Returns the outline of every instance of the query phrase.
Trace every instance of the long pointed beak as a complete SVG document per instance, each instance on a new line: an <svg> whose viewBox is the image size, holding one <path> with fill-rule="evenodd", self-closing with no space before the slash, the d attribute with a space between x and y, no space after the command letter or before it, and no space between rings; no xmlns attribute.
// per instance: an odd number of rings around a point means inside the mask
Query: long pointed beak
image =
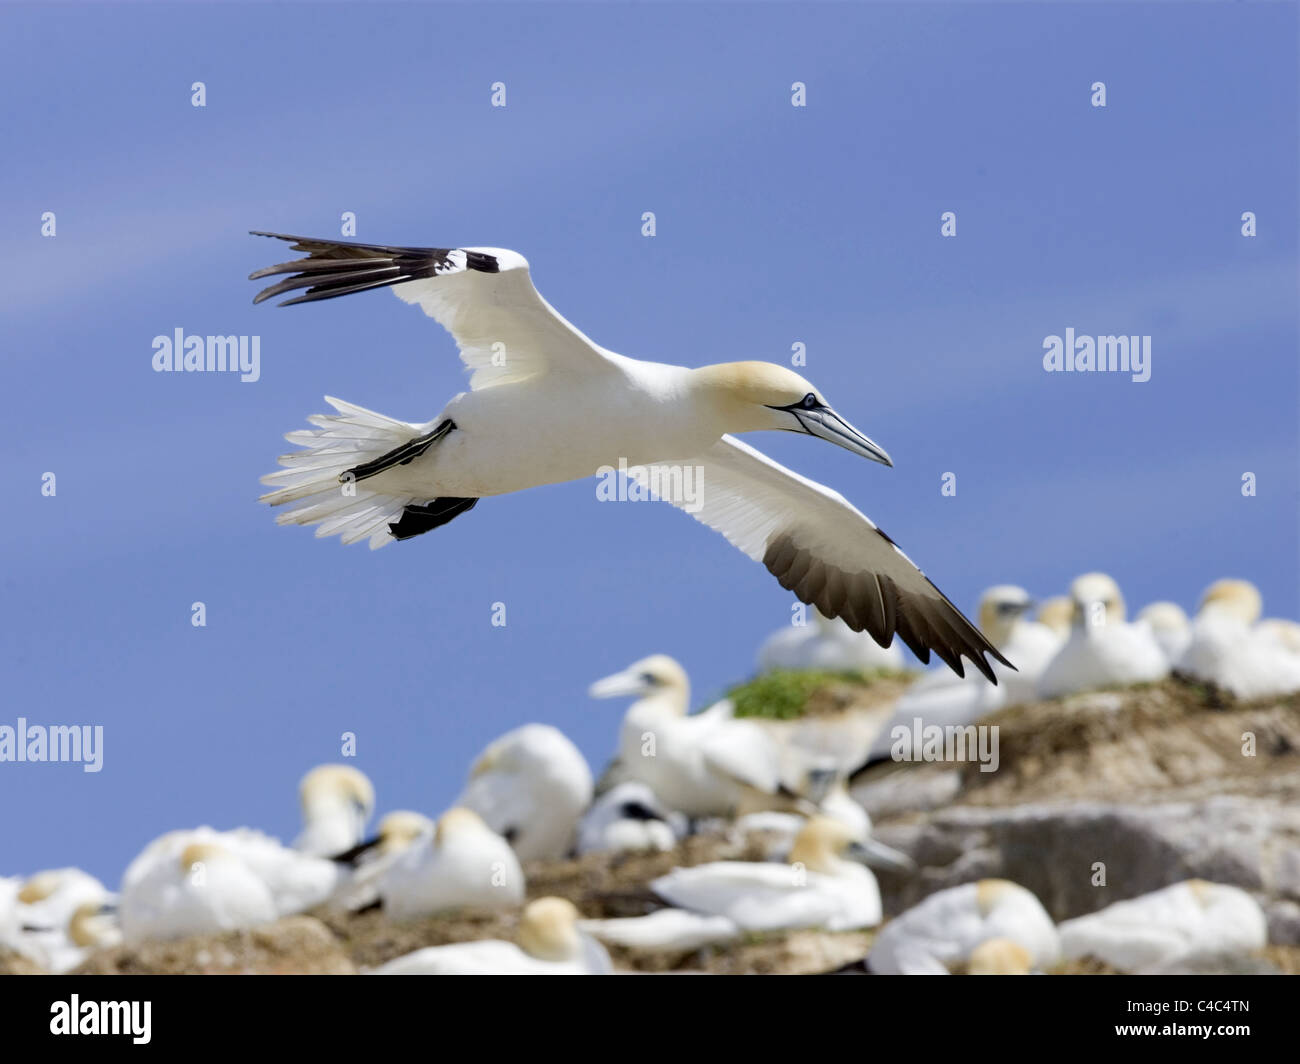
<svg viewBox="0 0 1300 1064"><path fill-rule="evenodd" d="M851 843L845 852L845 857L873 868L905 873L915 871L917 866L911 857L872 838L868 837L865 841Z"/></svg>
<svg viewBox="0 0 1300 1064"><path fill-rule="evenodd" d="M831 409L823 408L811 411L799 410L794 411L799 421L810 434L837 445L861 456L891 467L893 463L886 451Z"/></svg>
<svg viewBox="0 0 1300 1064"><path fill-rule="evenodd" d="M645 689L645 684L637 672L625 671L608 676L593 683L588 690L589 696L593 698L606 698L636 696L642 694Z"/></svg>

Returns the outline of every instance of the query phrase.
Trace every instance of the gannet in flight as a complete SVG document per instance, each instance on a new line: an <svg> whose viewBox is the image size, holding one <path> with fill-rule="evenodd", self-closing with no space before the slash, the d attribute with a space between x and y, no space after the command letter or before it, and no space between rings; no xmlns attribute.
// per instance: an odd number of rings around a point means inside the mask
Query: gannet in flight
<svg viewBox="0 0 1300 1064"><path fill-rule="evenodd" d="M1213 683L1242 699L1269 697L1300 690L1300 655L1288 647L1287 638L1290 633L1283 622L1275 621L1261 629L1258 623L1262 609L1262 598L1255 585L1243 580L1218 580L1208 588L1203 597L1194 622L1190 641L1176 665L1179 672Z"/></svg>
<svg viewBox="0 0 1300 1064"><path fill-rule="evenodd" d="M1093 956L1120 970L1134 972L1200 956L1247 953L1267 946L1267 919L1258 902L1239 887L1192 879L1125 901L1118 902L1092 914L1065 921L1059 927L1062 952L1066 959Z"/></svg>
<svg viewBox="0 0 1300 1064"><path fill-rule="evenodd" d="M529 903L522 912L517 932L518 944L492 939L423 948L392 960L369 973L377 975L599 975L612 973L612 964L604 948L579 930L579 913L570 901L558 897L544 897Z"/></svg>
<svg viewBox="0 0 1300 1064"><path fill-rule="evenodd" d="M307 773L300 783L299 791L304 829L293 843L295 849L318 856L331 857L342 853L357 845L363 838L365 826L375 808L374 787L364 773L349 765L329 764L318 766Z"/></svg>
<svg viewBox="0 0 1300 1064"><path fill-rule="evenodd" d="M566 857L574 847L578 822L591 801L593 790L592 776L584 756L562 732L549 725L533 723L517 728L491 742L474 762L466 786L454 805L476 811L492 830L506 838L521 861Z"/></svg>
<svg viewBox="0 0 1300 1064"><path fill-rule="evenodd" d="M368 538L372 549L430 531L472 508L482 497L593 476L602 468L640 469L671 464L693 467L702 478L702 499L668 498L770 570L796 597L887 646L895 634L925 663L932 652L960 674L963 655L992 680L986 656L1006 660L881 530L838 493L788 470L730 435L766 429L814 435L876 462L893 465L887 453L833 410L817 389L788 368L760 362L727 363L695 369L630 359L598 346L559 315L533 288L526 259L512 251L489 248L441 249L372 245L256 232L288 242L306 257L255 271L250 278L289 275L259 292L254 303L297 289L307 290L281 305L327 299L389 285L404 302L416 304L450 332L471 375L469 392L459 393L428 423L406 423L330 398L336 414L309 417L318 430L289 433L286 438L306 449L280 458L285 469L262 478L275 489L261 498L272 505L296 504L278 518L280 523L319 524L317 536L340 535L345 544Z"/></svg>
<svg viewBox="0 0 1300 1064"><path fill-rule="evenodd" d="M1008 880L988 879L938 891L889 922L874 939L867 964L876 974L945 974L964 965L984 971L1020 971L1015 951L999 946L978 957L974 951L988 942L1011 942L1024 954L1023 971L1049 969L1059 959L1060 945L1055 924L1032 892Z"/></svg>
<svg viewBox="0 0 1300 1064"><path fill-rule="evenodd" d="M1071 583L1073 607L1073 626L1066 642L1048 664L1039 679L1037 690L1039 697L1048 698L1112 686L1125 686L1161 679L1169 674L1169 663L1148 624L1126 624L1126 606L1118 585L1106 574L1088 572Z"/></svg>

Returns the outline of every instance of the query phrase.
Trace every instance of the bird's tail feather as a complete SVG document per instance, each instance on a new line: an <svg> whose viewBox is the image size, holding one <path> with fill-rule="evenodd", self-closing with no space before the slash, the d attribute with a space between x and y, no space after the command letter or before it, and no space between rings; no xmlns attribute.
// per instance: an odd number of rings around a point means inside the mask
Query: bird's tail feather
<svg viewBox="0 0 1300 1064"><path fill-rule="evenodd" d="M338 413L334 415L313 415L307 419L317 429L288 432L284 438L304 449L279 457L283 469L263 476L260 482L276 488L259 498L272 506L298 504L276 517L279 524L318 524L317 537L339 534L346 545L368 538L372 550L395 540L388 525L399 520L405 507L415 501L413 497L381 493L369 487L367 480L347 483L340 480L342 474L399 446L418 434L421 428L331 397L325 399Z"/></svg>

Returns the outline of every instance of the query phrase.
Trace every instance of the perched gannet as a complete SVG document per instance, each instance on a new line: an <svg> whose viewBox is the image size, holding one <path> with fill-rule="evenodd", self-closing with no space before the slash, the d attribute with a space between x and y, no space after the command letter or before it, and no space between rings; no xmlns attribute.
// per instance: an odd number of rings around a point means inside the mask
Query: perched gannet
<svg viewBox="0 0 1300 1064"><path fill-rule="evenodd" d="M1061 648L1063 640L1051 627L1025 618L1034 605L1025 589L1011 585L1000 585L987 589L981 596L978 612L980 627L986 637L1018 666L1015 672L995 663L994 670L1003 683L997 688L976 672L960 678L943 669L931 669L900 696L894 714L873 743L869 760L882 760L890 756L895 728L902 727L911 732L919 718L922 727L965 726L1007 705L1032 700L1039 677Z"/></svg>
<svg viewBox="0 0 1300 1064"><path fill-rule="evenodd" d="M895 634L925 663L932 651L960 674L962 655L992 679L986 656L1004 658L875 525L837 493L787 469L729 435L767 429L814 435L874 461L893 465L882 449L836 413L813 386L788 368L760 362L729 363L694 369L630 359L600 347L563 319L535 290L523 256L495 248L406 248L258 233L288 242L307 257L256 271L250 278L290 275L258 293L254 302L301 288L307 291L284 303L310 302L388 285L406 303L415 303L451 333L471 374L470 391L459 393L428 423L406 423L330 398L337 414L310 417L317 430L290 433L287 438L306 449L280 458L285 469L262 478L275 489L262 497L271 505L297 504L279 518L280 523L319 524L317 536L339 534L345 544L368 538L372 549L433 530L474 506L479 499L623 468L638 479L663 483L651 466L690 466L704 487L699 499L673 488L666 497L767 567L796 597L887 646Z"/></svg>
<svg viewBox="0 0 1300 1064"><path fill-rule="evenodd" d="M872 971L881 974L945 974L959 967L989 969L1004 965L1018 954L999 946L993 947L977 958L974 952L984 943L1009 941L1025 954L1026 970L1044 970L1057 962L1061 950L1055 925L1033 893L1007 880L989 879L938 891L889 922L875 937L867 963Z"/></svg>
<svg viewBox="0 0 1300 1064"><path fill-rule="evenodd" d="M592 800L593 782L587 762L570 740L559 730L546 724L529 724L509 732L490 743L474 762L467 785L454 805L476 811L491 828L510 842L520 860L557 859L568 855L573 848L578 821Z"/></svg>
<svg viewBox="0 0 1300 1064"><path fill-rule="evenodd" d="M351 874L342 881L331 900L333 906L353 911L368 907L378 900L377 883L399 856L423 837L433 835L436 826L431 819L419 813L406 810L398 810L386 814L378 823L376 836L332 858L353 868Z"/></svg>
<svg viewBox="0 0 1300 1064"><path fill-rule="evenodd" d="M1059 927L1062 952L1066 960L1090 955L1122 971L1141 971L1180 960L1213 955L1245 953L1263 948L1267 943L1267 923L1262 908L1248 893L1234 886L1191 879L1127 901L1118 902L1092 914L1065 921Z"/></svg>
<svg viewBox="0 0 1300 1064"><path fill-rule="evenodd" d="M627 711L620 731L619 760L626 777L646 784L664 804L691 817L731 816L778 801L782 795L782 752L776 741L754 722L733 718L731 702L723 701L703 712L689 716L689 681L683 667L667 655L653 655L593 684L588 693L595 698L638 696L638 700Z"/></svg>
<svg viewBox="0 0 1300 1064"><path fill-rule="evenodd" d="M1191 627L1186 614L1181 607L1172 602L1158 601L1145 606L1137 615L1136 622L1149 628L1171 667L1179 661L1191 640Z"/></svg>
<svg viewBox="0 0 1300 1064"><path fill-rule="evenodd" d="M872 822L867 810L850 795L843 778L838 775L817 804L819 813L843 824L859 848L858 859L869 867L900 872L915 872L915 862L908 856L872 838ZM772 838L766 859L785 861L808 820L803 814L776 811L765 811L746 815L736 821L736 830L743 834L762 833Z"/></svg>
<svg viewBox="0 0 1300 1064"><path fill-rule="evenodd" d="M841 620L832 620L815 611L811 623L786 626L772 633L760 647L757 662L760 673L779 669L813 669L833 671L865 671L878 668L902 669L903 655L897 644L882 647L866 632L854 631Z"/></svg>
<svg viewBox="0 0 1300 1064"><path fill-rule="evenodd" d="M523 909L518 928L518 945L500 940L484 940L424 948L390 961L371 972L377 975L595 975L611 973L612 966L605 950L578 928L578 912L571 902L557 897L544 897L530 903Z"/></svg>
<svg viewBox="0 0 1300 1064"><path fill-rule="evenodd" d="M70 867L39 872L23 881L16 895L18 923L25 927L52 928L64 929L78 907L89 902L101 904L110 898L110 893L100 880L78 868Z"/></svg>
<svg viewBox="0 0 1300 1064"><path fill-rule="evenodd" d="M685 817L664 807L649 787L639 781L629 781L617 785L599 797L584 816L579 826L578 853L664 851L673 848L679 836L685 835L688 827Z"/></svg>
<svg viewBox="0 0 1300 1064"><path fill-rule="evenodd" d="M128 940L177 937L263 922L263 896L270 899L272 919L300 912L326 902L338 889L347 872L338 863L289 848L270 836L249 828L218 831L206 826L170 832L153 841L128 865L122 880L119 905L123 932ZM217 893L209 898L203 892L217 882ZM256 889L247 885L255 879L260 886Z"/></svg>
<svg viewBox="0 0 1300 1064"><path fill-rule="evenodd" d="M1300 656L1288 648L1285 636L1276 624L1260 631L1256 625L1262 611L1262 597L1253 584L1240 580L1218 580L1205 591L1194 622L1191 641L1177 664L1179 672L1214 684L1243 699L1260 698L1300 690Z"/></svg>
<svg viewBox="0 0 1300 1064"><path fill-rule="evenodd" d="M510 909L523 902L525 882L518 859L508 842L490 829L475 811L454 807L438 819L433 835L421 836L394 861L377 880L376 887L384 912L395 920L408 920L456 908Z"/></svg>
<svg viewBox="0 0 1300 1064"><path fill-rule="evenodd" d="M275 921L281 915L268 883L239 856L214 839L186 843L179 853L161 852L129 885L124 883L120 905L122 931L125 941L164 940L258 926Z"/></svg>
<svg viewBox="0 0 1300 1064"><path fill-rule="evenodd" d="M1062 641L1069 636L1074 613L1073 600L1068 596L1053 596L1044 601L1038 608L1035 618L1036 622L1056 632Z"/></svg>
<svg viewBox="0 0 1300 1064"><path fill-rule="evenodd" d="M709 945L728 943L740 937L741 929L725 916L707 915L674 908L665 908L640 917L588 920L580 922L581 929L607 944L643 950L690 951Z"/></svg>
<svg viewBox="0 0 1300 1064"><path fill-rule="evenodd" d="M809 820L797 838L785 864L724 861L676 869L650 883L655 893L671 905L699 913L725 916L746 932L815 927L835 931L875 926L881 919L880 893L874 875L859 863L864 852L843 823L820 815Z"/></svg>
<svg viewBox="0 0 1300 1064"><path fill-rule="evenodd" d="M74 910L65 927L33 934L27 953L49 973L63 974L77 967L95 950L114 948L123 941L114 898L110 895L102 901L87 901Z"/></svg>
<svg viewBox="0 0 1300 1064"><path fill-rule="evenodd" d="M1120 589L1112 578L1102 573L1087 573L1072 582L1073 622L1069 638L1048 664L1038 683L1038 696L1047 698L1111 686L1123 686L1160 679L1169 674L1169 663L1147 624L1125 623L1126 608Z"/></svg>
<svg viewBox="0 0 1300 1064"><path fill-rule="evenodd" d="M312 769L302 779L299 789L304 829L293 843L295 849L318 856L331 857L349 850L362 840L365 827L376 806L373 786L365 774L352 766L328 763Z"/></svg>

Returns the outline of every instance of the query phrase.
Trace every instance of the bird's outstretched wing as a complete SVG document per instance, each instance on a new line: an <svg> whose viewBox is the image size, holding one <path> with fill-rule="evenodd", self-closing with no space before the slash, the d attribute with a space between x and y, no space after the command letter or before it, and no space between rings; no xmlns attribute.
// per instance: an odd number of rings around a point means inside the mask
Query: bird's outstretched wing
<svg viewBox="0 0 1300 1064"><path fill-rule="evenodd" d="M303 293L281 302L281 306L327 299L389 285L404 302L417 304L452 335L471 374L472 390L561 370L591 372L612 367L607 353L570 324L543 299L532 284L526 259L513 251L491 248L451 249L383 246L256 231L251 234L283 240L308 256L255 271L249 279L289 275L257 293L254 303L304 288Z"/></svg>
<svg viewBox="0 0 1300 1064"><path fill-rule="evenodd" d="M959 675L965 675L961 657L966 656L987 679L998 682L984 654L1015 668L874 523L834 491L792 471L731 436L725 436L702 455L673 462L698 469L696 499L680 493L665 498L720 533L749 557L761 561L786 589L830 618L840 617L855 631L866 631L883 647L897 634L921 661L928 663L931 650ZM653 466L634 472L654 487ZM659 475L658 484L686 480Z"/></svg>

